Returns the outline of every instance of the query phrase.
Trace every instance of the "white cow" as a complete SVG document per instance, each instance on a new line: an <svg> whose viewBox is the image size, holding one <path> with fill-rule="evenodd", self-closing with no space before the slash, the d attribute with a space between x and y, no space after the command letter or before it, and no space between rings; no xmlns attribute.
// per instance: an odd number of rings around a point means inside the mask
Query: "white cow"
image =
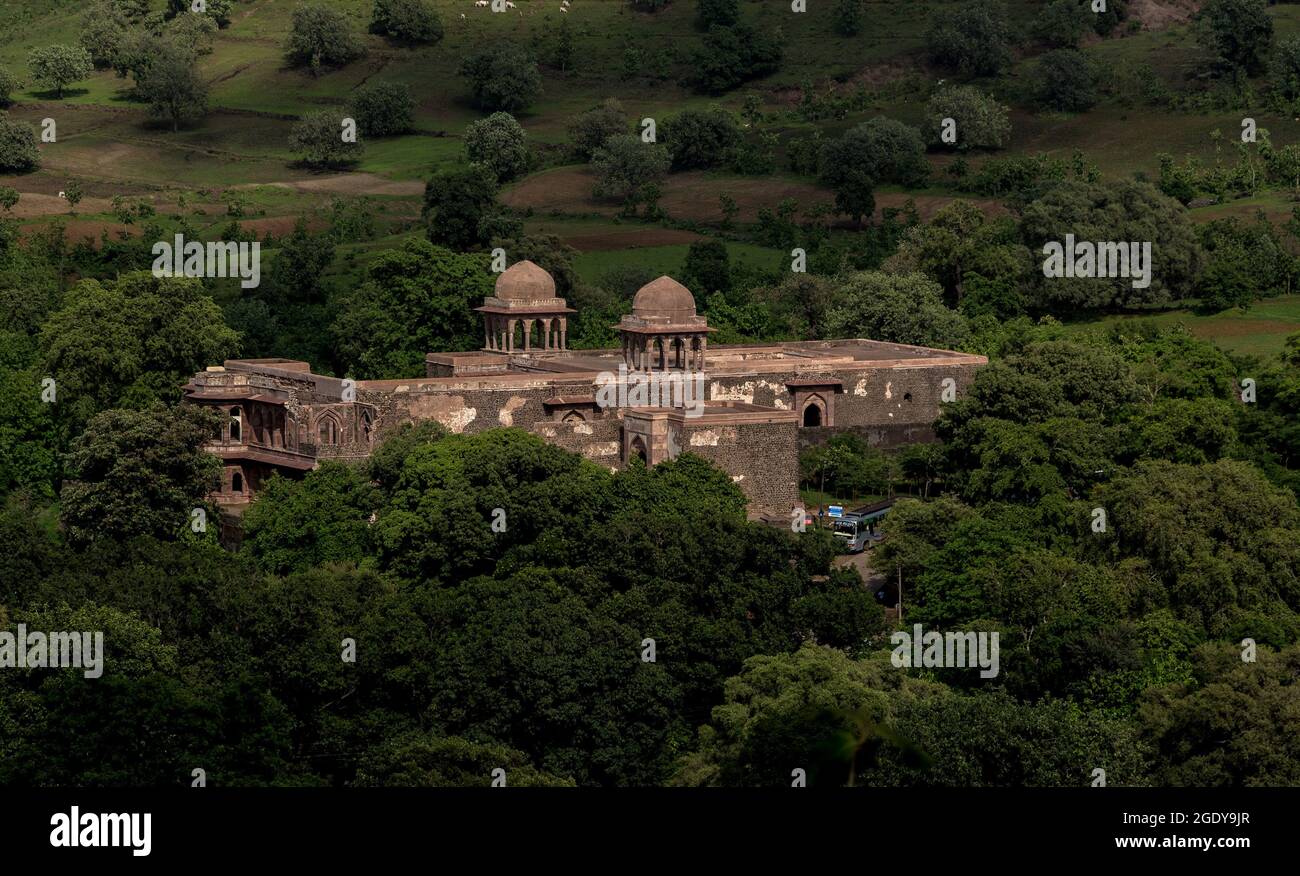
<svg viewBox="0 0 1300 876"><path fill-rule="evenodd" d="M476 0L475 5L477 7L488 7L490 0Z"/></svg>

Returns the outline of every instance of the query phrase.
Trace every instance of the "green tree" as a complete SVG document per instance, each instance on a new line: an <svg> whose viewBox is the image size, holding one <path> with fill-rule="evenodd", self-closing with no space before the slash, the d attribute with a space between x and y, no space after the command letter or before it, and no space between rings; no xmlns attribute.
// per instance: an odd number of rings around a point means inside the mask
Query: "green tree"
<svg viewBox="0 0 1300 876"><path fill-rule="evenodd" d="M688 249L683 269L686 276L694 281L693 285L697 293L728 292L731 288L731 280L729 254L726 245L720 240L706 239L693 242Z"/></svg>
<svg viewBox="0 0 1300 876"><path fill-rule="evenodd" d="M35 130L31 125L11 120L4 116L0 116L0 171L7 173L25 173L37 169L40 164L40 157Z"/></svg>
<svg viewBox="0 0 1300 876"><path fill-rule="evenodd" d="M87 78L93 73L94 67L90 54L83 48L79 46L53 45L48 47L33 49L28 56L28 65L33 81L42 86L55 91L56 99L62 99L64 90L69 85Z"/></svg>
<svg viewBox="0 0 1300 876"><path fill-rule="evenodd" d="M384 137L408 133L414 129L414 114L415 102L409 87L403 83L377 81L365 84L355 92L350 102L351 113L361 133L369 137Z"/></svg>
<svg viewBox="0 0 1300 876"><path fill-rule="evenodd" d="M112 410L95 415L72 445L68 459L68 479L61 492L61 514L70 540L83 543L100 539L121 540L142 534L167 539L190 527L192 509L205 507L206 495L219 485L220 461L202 448L217 426L216 414L196 406L184 405L168 408L161 405L140 411Z"/></svg>
<svg viewBox="0 0 1300 876"><path fill-rule="evenodd" d="M79 43L90 55L95 66L102 69L108 67L120 49L132 24L131 19L121 5L109 0L98 0L90 5L82 15Z"/></svg>
<svg viewBox="0 0 1300 876"><path fill-rule="evenodd" d="M1048 241L1062 241L1062 229L1069 229L1079 241L1160 241L1152 247L1151 284L1143 289L1134 288L1131 278L1037 278L1038 286L1033 292L1038 306L1067 311L1111 307L1128 303L1159 302L1188 297L1204 259L1187 211L1176 201L1160 193L1148 183L1127 181L1111 184L1096 184L1069 181L1058 183L1024 209L1020 224L1022 241L1037 255Z"/></svg>
<svg viewBox="0 0 1300 876"><path fill-rule="evenodd" d="M497 185L493 171L482 165L472 164L467 167L444 169L435 174L426 185L423 210L428 238L434 243L465 251L481 246L497 236L512 236L520 230L520 223L512 218L496 203Z"/></svg>
<svg viewBox="0 0 1300 876"><path fill-rule="evenodd" d="M305 216L298 218L291 233L281 239L271 267L270 276L276 295L286 301L300 303L321 303L325 297L321 279L334 260L336 241L328 234L310 232Z"/></svg>
<svg viewBox="0 0 1300 876"><path fill-rule="evenodd" d="M360 565L374 556L369 516L379 508L379 495L357 467L334 461L327 461L299 481L276 476L264 485L243 519L244 544L263 569L277 575L306 570L318 564L348 562Z"/></svg>
<svg viewBox="0 0 1300 876"><path fill-rule="evenodd" d="M822 182L834 190L837 210L859 222L863 216L870 217L875 208L873 189L877 184L890 182L910 186L920 185L928 175L929 167L925 159L925 144L916 129L881 116L853 127L841 137L824 144L820 158L820 174Z"/></svg>
<svg viewBox="0 0 1300 876"><path fill-rule="evenodd" d="M968 328L963 315L944 306L941 287L923 275L893 275L875 271L866 271L851 275L838 287L835 297L836 304L827 315L825 331L832 337L865 338L892 342L950 349L960 347L968 337Z"/></svg>
<svg viewBox="0 0 1300 876"><path fill-rule="evenodd" d="M1005 147L1010 139L1011 127L1008 116L1010 109L972 86L953 86L940 87L931 97L926 108L926 129L930 146L948 145L942 139L945 119L952 118L956 126L956 148L963 151L974 149L997 149Z"/></svg>
<svg viewBox="0 0 1300 876"><path fill-rule="evenodd" d="M299 5L293 12L291 28L285 47L285 56L288 63L295 67L307 66L314 75L319 75L325 66L343 66L364 55L364 45L353 31L346 15L320 4Z"/></svg>
<svg viewBox="0 0 1300 876"><path fill-rule="evenodd" d="M674 117L665 120L662 127L662 140L671 153L672 170L702 169L717 166L727 161L742 139L741 130L731 112L716 107L708 110L687 110Z"/></svg>
<svg viewBox="0 0 1300 876"><path fill-rule="evenodd" d="M739 23L731 27L711 26L692 57L686 82L698 91L711 94L722 94L748 81L769 75L780 69L784 53L778 41L743 23Z"/></svg>
<svg viewBox="0 0 1300 876"><path fill-rule="evenodd" d="M339 167L354 163L359 159L364 147L358 138L349 138L349 127L337 112L316 111L304 115L292 128L289 140L290 148L299 155L303 164L315 167Z"/></svg>
<svg viewBox="0 0 1300 876"><path fill-rule="evenodd" d="M233 8L232 0L204 0L203 10L199 14L212 19L219 28L225 28L230 25ZM168 20L193 14L195 12L193 0L169 0L164 16Z"/></svg>
<svg viewBox="0 0 1300 876"><path fill-rule="evenodd" d="M596 150L601 149L612 136L629 133L632 127L621 103L617 99L609 98L601 104L586 111L573 119L568 126L568 131L575 154L580 160L589 161Z"/></svg>
<svg viewBox="0 0 1300 876"><path fill-rule="evenodd" d="M1201 8L1197 16L1195 29L1199 44L1212 58L1216 66L1235 75L1255 76L1265 72L1273 40L1273 25L1264 0L1208 0Z"/></svg>
<svg viewBox="0 0 1300 876"><path fill-rule="evenodd" d="M426 353L471 349L483 345L479 316L471 309L493 292L493 275L488 269L488 254L462 255L421 240L410 240L399 249L383 252L368 265L365 281L346 297L333 328L340 356L346 366L367 379L410 377L423 372Z"/></svg>
<svg viewBox="0 0 1300 876"><path fill-rule="evenodd" d="M137 92L149 105L151 115L170 123L174 133L184 123L192 123L207 113L208 85L198 71L197 60L192 51L164 39L157 44L155 54L147 70L137 82Z"/></svg>
<svg viewBox="0 0 1300 876"><path fill-rule="evenodd" d="M464 139L467 159L491 169L499 182L510 181L526 173L530 162L527 135L522 126L507 112L496 112L486 118L471 122L465 130Z"/></svg>
<svg viewBox="0 0 1300 876"><path fill-rule="evenodd" d="M1300 37L1292 36L1280 41L1272 55L1269 70L1272 87L1289 100L1300 98ZM0 86L0 96L4 89Z"/></svg>
<svg viewBox="0 0 1300 876"><path fill-rule="evenodd" d="M223 323L221 312L197 279L158 277L146 272L127 273L112 281L84 280L66 294L61 307L46 320L39 335L46 373L56 378L60 408L67 404L76 421L84 422L91 414L109 407L139 407L157 400L176 400L185 381L206 366L237 354L239 337Z"/></svg>
<svg viewBox="0 0 1300 876"><path fill-rule="evenodd" d="M356 785L360 787L479 788L491 786L496 769L504 770L510 787L571 787L574 783L535 769L522 752L499 745L472 742L460 737L438 737L430 734L413 732L405 736L384 741L370 750L359 766Z"/></svg>
<svg viewBox="0 0 1300 876"><path fill-rule="evenodd" d="M1063 111L1078 112L1089 109L1097 102L1096 71L1087 56L1075 49L1062 49L1047 53L1038 61L1037 98L1044 106Z"/></svg>
<svg viewBox="0 0 1300 876"><path fill-rule="evenodd" d="M440 17L428 0L375 0L369 31L398 42L417 45L436 45L444 38L444 28Z"/></svg>
<svg viewBox="0 0 1300 876"><path fill-rule="evenodd" d="M21 87L21 83L13 76L0 67L0 108L7 108L13 104L13 93Z"/></svg>
<svg viewBox="0 0 1300 876"><path fill-rule="evenodd" d="M864 0L836 0L833 12L834 16L834 27L837 33L843 36L855 36L860 33L865 22Z"/></svg>
<svg viewBox="0 0 1300 876"><path fill-rule="evenodd" d="M1239 644L1204 646L1197 655L1195 678L1188 683L1146 691L1139 710L1143 738L1156 749L1154 768L1156 781L1167 786L1226 787L1292 786L1300 779L1300 751L1297 747L1296 707L1300 689L1294 682L1300 663L1300 648L1293 644L1279 651L1261 647L1255 662L1242 662Z"/></svg>
<svg viewBox="0 0 1300 876"><path fill-rule="evenodd" d="M698 30L706 31L713 25L728 27L736 24L740 18L740 13L738 0L696 0L696 12L695 25Z"/></svg>
<svg viewBox="0 0 1300 876"><path fill-rule="evenodd" d="M1042 9L1033 23L1032 28L1035 37L1053 48L1075 48L1086 33L1094 28L1094 17L1097 13L1092 12L1088 4L1077 0L1053 0Z"/></svg>
<svg viewBox="0 0 1300 876"><path fill-rule="evenodd" d="M468 80L475 104L482 109L492 112L499 111L517 113L527 109L542 93L542 81L535 59L523 49L510 43L499 43L464 58L459 69L460 75Z"/></svg>
<svg viewBox="0 0 1300 876"><path fill-rule="evenodd" d="M660 179L669 171L671 160L667 147L645 143L637 135L627 134L609 138L604 146L594 153L592 162L597 178L593 193L596 197L619 199L624 205L625 211L630 213L644 196L646 187Z"/></svg>
<svg viewBox="0 0 1300 876"><path fill-rule="evenodd" d="M991 5L981 2L969 2L954 12L946 9L935 14L926 38L929 54L936 63L972 76L987 76L996 75L1011 62L1009 29L1005 10L999 5Z"/></svg>

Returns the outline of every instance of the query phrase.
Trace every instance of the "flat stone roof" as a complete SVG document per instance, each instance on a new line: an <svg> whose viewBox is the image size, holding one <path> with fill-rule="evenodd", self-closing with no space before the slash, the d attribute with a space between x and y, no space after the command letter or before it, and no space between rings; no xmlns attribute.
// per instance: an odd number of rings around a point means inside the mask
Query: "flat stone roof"
<svg viewBox="0 0 1300 876"><path fill-rule="evenodd" d="M712 345L706 350L704 377L715 377L788 371L805 372L799 380L817 379L818 372L987 364L987 357L953 351L863 339L848 339L740 345ZM477 389L515 389L594 380L603 372L617 373L624 360L620 350L596 350L495 353L476 351L427 354L426 361L450 365L507 361L504 371L492 374L357 381L358 389L399 392L446 391ZM308 372L306 364L295 360L267 359L263 360L228 360L224 366L230 370L270 374L314 382L317 391L332 395L340 391L341 380Z"/></svg>

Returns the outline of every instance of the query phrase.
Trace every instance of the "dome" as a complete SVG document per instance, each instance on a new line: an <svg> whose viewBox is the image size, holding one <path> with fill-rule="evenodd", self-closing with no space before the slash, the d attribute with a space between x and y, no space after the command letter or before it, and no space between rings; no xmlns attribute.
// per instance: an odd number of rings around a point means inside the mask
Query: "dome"
<svg viewBox="0 0 1300 876"><path fill-rule="evenodd" d="M643 287L636 294L633 304L633 316L643 319L665 319L670 323L675 324L692 322L696 317L696 305L692 294L686 287L668 276L662 276Z"/></svg>
<svg viewBox="0 0 1300 876"><path fill-rule="evenodd" d="M532 301L556 298L556 286L550 274L532 261L524 260L516 263L502 273L496 280L494 294L497 299L521 301Z"/></svg>

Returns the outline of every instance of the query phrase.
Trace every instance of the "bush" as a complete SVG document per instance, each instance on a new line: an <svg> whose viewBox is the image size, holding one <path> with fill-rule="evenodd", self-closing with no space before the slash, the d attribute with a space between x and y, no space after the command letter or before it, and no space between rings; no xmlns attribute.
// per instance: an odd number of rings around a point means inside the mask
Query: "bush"
<svg viewBox="0 0 1300 876"><path fill-rule="evenodd" d="M5 70L0 69L0 107L7 107L13 104L12 94L22 86L19 81Z"/></svg>
<svg viewBox="0 0 1300 876"><path fill-rule="evenodd" d="M1045 54L1038 63L1037 88L1037 99L1044 106L1059 110L1077 112L1091 108L1097 101L1096 72L1090 60L1080 51L1073 49L1061 49Z"/></svg>
<svg viewBox="0 0 1300 876"><path fill-rule="evenodd" d="M645 196L647 188L668 172L671 162L667 149L661 145L644 143L637 135L612 136L593 156L592 163L598 178L593 192L596 197L621 199L628 212Z"/></svg>
<svg viewBox="0 0 1300 876"><path fill-rule="evenodd" d="M742 138L741 131L732 113L717 107L706 110L687 110L664 122L662 129L663 141L670 151L673 170L684 170L714 167L726 162Z"/></svg>
<svg viewBox="0 0 1300 876"><path fill-rule="evenodd" d="M834 19L834 27L837 33L843 36L854 36L860 33L865 19L864 0L837 0L833 11Z"/></svg>
<svg viewBox="0 0 1300 876"><path fill-rule="evenodd" d="M947 86L935 92L927 105L927 129L930 145L944 145L941 139L944 118L952 118L956 124L956 148L964 151L971 149L997 149L1006 146L1010 137L1011 128L1008 116L1008 108L972 86Z"/></svg>
<svg viewBox="0 0 1300 876"><path fill-rule="evenodd" d="M609 98L600 105L585 112L573 119L568 128L575 155L584 161L589 161L595 151L603 146L613 136L628 133L631 127L621 103L617 99Z"/></svg>
<svg viewBox="0 0 1300 876"><path fill-rule="evenodd" d="M408 133L414 129L413 114L415 103L408 86L402 83L384 82L376 82L362 86L354 95L351 102L351 111L360 131L367 137L382 137Z"/></svg>
<svg viewBox="0 0 1300 876"><path fill-rule="evenodd" d="M783 54L780 45L773 39L761 34L750 26L739 24L731 28L712 26L704 37L703 44L695 53L692 64L693 73L687 78L687 84L704 93L721 94L734 88L746 81L768 75L779 70Z"/></svg>
<svg viewBox="0 0 1300 876"><path fill-rule="evenodd" d="M374 10L369 28L370 32L398 42L410 44L435 45L444 38L443 24L436 10L425 0L375 0Z"/></svg>
<svg viewBox="0 0 1300 876"><path fill-rule="evenodd" d="M951 14L946 10L937 14L927 35L927 49L935 63L972 75L997 75L1011 61L1009 32L1005 11L1000 7L991 7L977 0Z"/></svg>
<svg viewBox="0 0 1300 876"><path fill-rule="evenodd" d="M1293 100L1300 98L1300 37L1292 36L1281 41L1274 52L1270 65L1270 77L1273 88L1286 99ZM0 86L0 96L4 90Z"/></svg>
<svg viewBox="0 0 1300 876"><path fill-rule="evenodd" d="M40 163L35 129L30 125L10 120L4 116L0 116L0 172L13 173L23 173L36 170Z"/></svg>
<svg viewBox="0 0 1300 876"><path fill-rule="evenodd" d="M909 186L921 185L928 176L929 166L925 159L925 145L918 131L900 122L882 117L878 117L853 127L841 137L826 144L821 154L821 180L835 190L837 209L857 220L874 212L874 187L881 183L893 183Z"/></svg>
<svg viewBox="0 0 1300 876"><path fill-rule="evenodd" d="M535 60L524 50L511 44L503 43L465 58L458 71L469 81L475 104L484 110L516 113L525 110L542 92L542 80Z"/></svg>
<svg viewBox="0 0 1300 876"><path fill-rule="evenodd" d="M740 16L738 0L696 0L696 15L695 24L698 29L706 31L713 25L729 27L737 23Z"/></svg>
<svg viewBox="0 0 1300 876"><path fill-rule="evenodd" d="M1273 38L1273 23L1267 12L1264 0L1206 0L1195 22L1198 41L1211 56L1219 69L1236 74L1256 76L1265 70Z"/></svg>
<svg viewBox="0 0 1300 876"><path fill-rule="evenodd" d="M358 142L346 142L343 138L344 127L340 115L327 111L317 111L306 115L293 126L290 137L291 148L300 155L300 160L307 165L317 167L337 167L356 161L360 156L363 146Z"/></svg>
<svg viewBox="0 0 1300 876"><path fill-rule="evenodd" d="M321 5L307 5L296 8L293 13L291 31L286 45L285 58L291 66L308 66L314 75L318 75L324 66L343 66L364 55L364 46L351 28L345 14Z"/></svg>
<svg viewBox="0 0 1300 876"><path fill-rule="evenodd" d="M1040 12L1033 25L1034 36L1054 48L1077 47L1084 34L1093 29L1095 13L1091 11L1090 6L1077 0L1053 0Z"/></svg>
<svg viewBox="0 0 1300 876"><path fill-rule="evenodd" d="M525 173L529 165L529 153L527 145L527 135L522 127L509 113L497 112L485 119L477 120L467 127L464 137L466 154L470 161L479 163L491 169L499 182L509 181Z"/></svg>
<svg viewBox="0 0 1300 876"><path fill-rule="evenodd" d="M694 241L690 246L684 265L684 272L691 281L696 294L706 296L714 292L728 292L731 287L731 280L729 254L727 247L722 241L711 239Z"/></svg>

